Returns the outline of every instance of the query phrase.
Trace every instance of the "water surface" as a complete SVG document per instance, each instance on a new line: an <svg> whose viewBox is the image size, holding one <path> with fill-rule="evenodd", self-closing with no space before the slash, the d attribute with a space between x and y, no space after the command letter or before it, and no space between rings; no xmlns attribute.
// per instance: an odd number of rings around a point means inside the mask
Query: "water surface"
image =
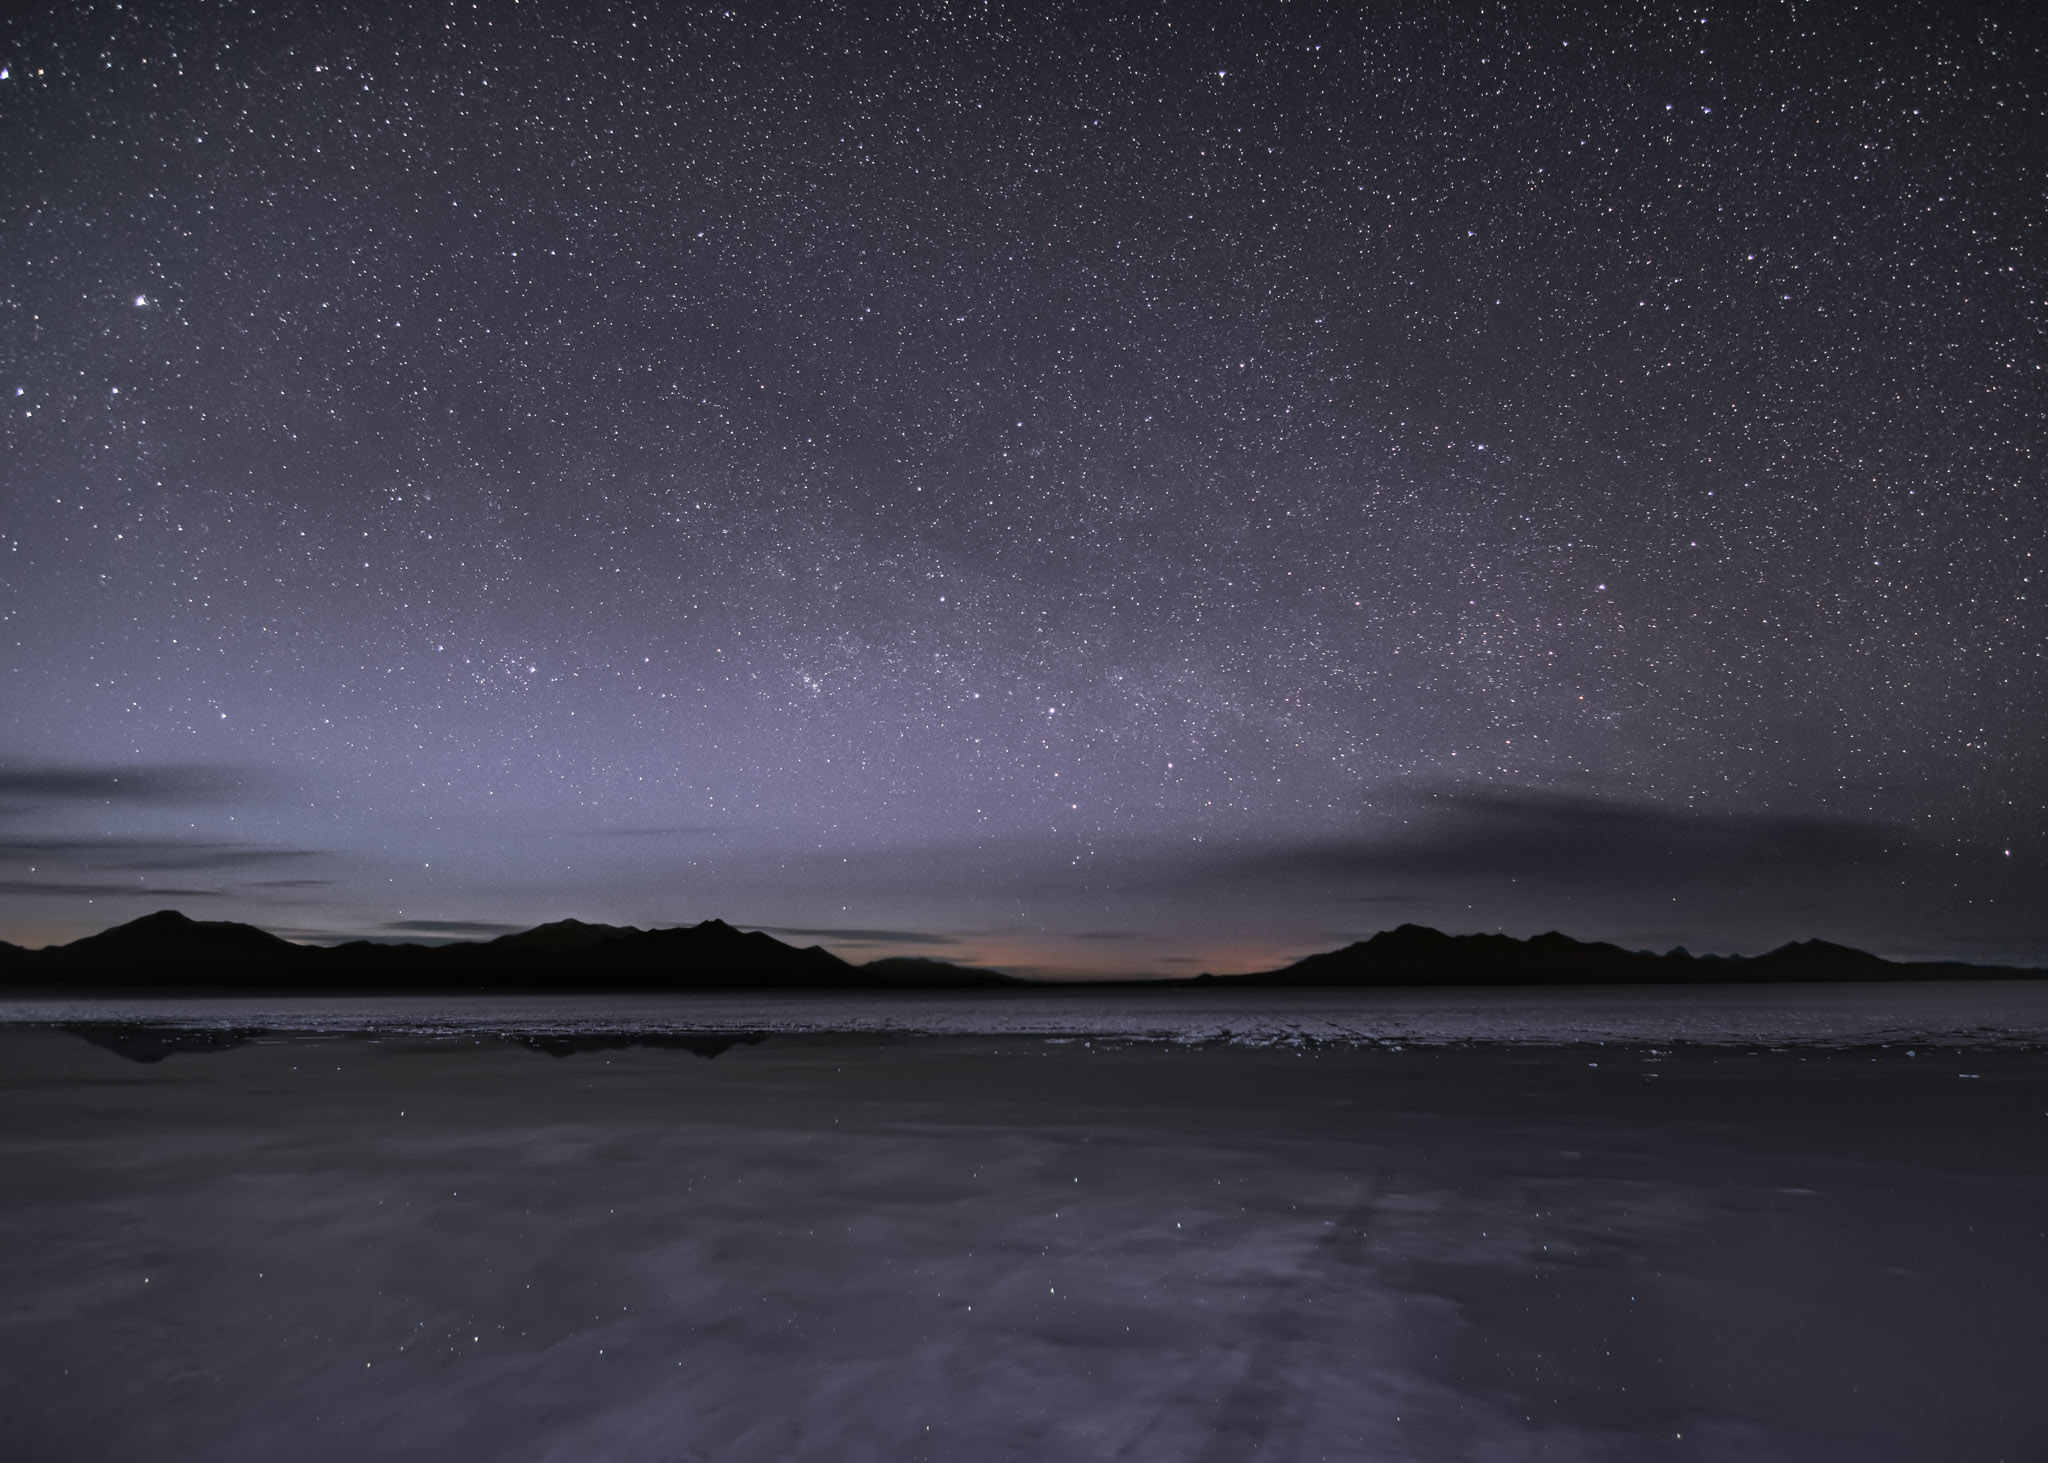
<svg viewBox="0 0 2048 1463"><path fill-rule="evenodd" d="M806 1022L795 1002L622 999L621 1005L417 998L352 1007L355 1031L319 1002L69 1003L36 1010L80 1026L0 1025L0 1396L10 1459L595 1459L2038 1459L2047 1454L2048 1075L2035 1000L2006 989L1945 1006L1902 995L1694 993L1681 1005L1564 1000L1540 1027L1543 997L1249 1000L1189 1013L1089 1003L1100 1038L1067 1002L1010 1003L1009 1031L946 1028L976 998L835 999ZM1522 1044L1473 1037L1512 1015Z"/></svg>

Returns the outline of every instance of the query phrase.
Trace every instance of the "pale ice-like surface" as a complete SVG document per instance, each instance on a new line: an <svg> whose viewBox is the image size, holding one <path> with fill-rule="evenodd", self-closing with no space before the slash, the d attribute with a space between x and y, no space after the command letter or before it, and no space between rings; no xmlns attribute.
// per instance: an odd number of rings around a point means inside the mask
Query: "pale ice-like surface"
<svg viewBox="0 0 2048 1463"><path fill-rule="evenodd" d="M596 1047L475 1031L426 1037L235 1033L238 1045L149 1047L108 1031L0 1027L0 1454L25 1463L191 1458L217 1463L583 1463L909 1463L1159 1463L1353 1459L1390 1463L1888 1463L2048 1456L2044 1137L2048 1137L2048 1055L2020 1049L1758 1050L1147 1042L786 1033L723 1048Z"/></svg>
<svg viewBox="0 0 2048 1463"><path fill-rule="evenodd" d="M773 1013L814 1021L815 1001L295 1005L301 1027L281 1031L275 1002L223 1002L215 1031L0 1025L0 1452L23 1463L193 1458L213 1463L680 1463L1224 1463L1260 1459L1443 1463L1877 1463L2048 1458L2048 1292L2047 1053L2010 1047L2010 1008L1975 1010L1997 1044L1932 1045L1933 1007L1884 1005L1847 1022L1810 1001L1802 1032L1916 1032L1912 1048L1455 1044L1541 1002L1233 1000L1228 1022L1119 1001L1010 1001L1007 1011L1067 1035L905 1035L905 1024L988 1012L984 1000L849 1001L828 1008L890 1029L766 1034ZM1694 998L1617 1029L1610 995L1548 1030L1559 1040L1697 1031L1757 1033L1756 1003ZM1379 1034L1390 1012L1439 1043L1286 1041L1314 1019ZM621 1045L621 1012L696 1032L657 1048ZM431 1034L346 1035L371 1010ZM1116 1010L1141 1041L1076 1036Z"/></svg>
<svg viewBox="0 0 2048 1463"><path fill-rule="evenodd" d="M1935 1046L2032 1045L2048 1042L2048 980L1835 985L1336 990L1176 990L818 993L814 992L610 994L241 994L198 997L28 993L0 997L0 1025L96 1022L201 1029L438 1034L481 1031L542 1034L724 1032L1039 1036L1184 1042L1551 1045L1589 1043L1844 1047L1916 1041Z"/></svg>

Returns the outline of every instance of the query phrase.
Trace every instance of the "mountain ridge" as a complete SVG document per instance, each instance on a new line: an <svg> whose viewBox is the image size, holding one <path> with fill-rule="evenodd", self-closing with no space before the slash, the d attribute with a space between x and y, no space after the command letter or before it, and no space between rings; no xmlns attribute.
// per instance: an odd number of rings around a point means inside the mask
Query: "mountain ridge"
<svg viewBox="0 0 2048 1463"><path fill-rule="evenodd" d="M59 946L31 950L0 942L0 984L102 987L219 986L324 989L833 989L1315 987L1749 983L2048 978L2048 969L1947 962L1899 962L1818 938L1787 943L1757 956L1694 955L1681 946L1662 954L1548 932L1525 939L1490 933L1455 935L1410 923L1269 971L1150 980L1034 981L924 957L892 956L854 965L818 945L799 947L712 918L694 925L647 929L562 919L484 941L430 945L357 940L334 946L298 945L247 923L194 920L175 910L162 910Z"/></svg>
<svg viewBox="0 0 2048 1463"><path fill-rule="evenodd" d="M936 962L919 962L916 971L898 969L889 960L855 966L817 945L799 947L713 919L691 926L651 929L563 920L486 941L430 945L359 940L328 947L295 944L249 924L193 920L177 910L163 910L60 946L34 950L0 947L0 984L114 987L178 985L327 989L521 988L525 989L880 988L894 985L980 987L1016 984L997 972Z"/></svg>
<svg viewBox="0 0 2048 1463"><path fill-rule="evenodd" d="M1523 940L1502 934L1449 935L1425 926L1405 924L1337 950L1313 954L1280 969L1236 975L1200 975L1196 984L1265 987L1760 983L1867 980L2019 979L2048 977L2048 969L1949 962L1897 962L1854 948L1819 939L1789 942L1757 956L1694 955L1680 945L1665 953L1627 949L1607 941L1583 942L1553 930Z"/></svg>

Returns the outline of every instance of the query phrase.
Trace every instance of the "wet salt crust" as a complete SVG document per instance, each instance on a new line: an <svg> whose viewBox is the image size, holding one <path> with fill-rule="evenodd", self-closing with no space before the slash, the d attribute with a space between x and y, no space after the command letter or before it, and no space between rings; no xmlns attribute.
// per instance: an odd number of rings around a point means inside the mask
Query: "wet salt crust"
<svg viewBox="0 0 2048 1463"><path fill-rule="evenodd" d="M741 1030L716 1038L576 1030L364 1035L211 1027L0 1027L0 1399L11 1459L405 1459L1828 1459L2039 1458L2048 1444L2043 1295L2048 1293L2048 1056L2019 1040L2010 1010L1989 1043L1843 1049L1836 1034L1795 1048L1286 1043L1285 1030L1228 1042Z"/></svg>
<svg viewBox="0 0 2048 1463"><path fill-rule="evenodd" d="M0 1024L163 1024L182 1028L430 1034L485 1031L564 1035L681 1032L842 1033L1117 1037L1132 1040L1250 1044L1479 1042L1524 1045L1597 1042L1845 1047L1896 1044L2048 1046L2048 980L1841 985L1325 990L1105 990L1071 993L1031 991L816 993L533 994L100 996L53 993L0 996Z"/></svg>

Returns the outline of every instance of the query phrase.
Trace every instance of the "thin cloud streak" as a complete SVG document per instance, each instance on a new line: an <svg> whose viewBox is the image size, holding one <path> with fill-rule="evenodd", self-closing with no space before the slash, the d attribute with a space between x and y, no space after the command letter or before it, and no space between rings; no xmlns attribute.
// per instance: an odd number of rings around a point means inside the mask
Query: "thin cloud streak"
<svg viewBox="0 0 2048 1463"><path fill-rule="evenodd" d="M28 895L53 895L73 897L221 898L225 891L210 889L138 887L134 885L66 882L43 882L9 879L0 881L0 893Z"/></svg>
<svg viewBox="0 0 2048 1463"><path fill-rule="evenodd" d="M762 926L744 926L772 934L849 941L938 946L956 946L963 942L954 937L924 932L877 929L785 927Z"/></svg>
<svg viewBox="0 0 2048 1463"><path fill-rule="evenodd" d="M185 804L216 804L241 800L268 782L266 775L254 769L202 764L163 763L121 766L71 767L53 765L0 767L0 800L23 799L43 807L74 803Z"/></svg>
<svg viewBox="0 0 2048 1463"><path fill-rule="evenodd" d="M327 850L301 849L213 841L124 838L15 837L0 839L0 861L46 861L96 869L155 870L224 869L329 856Z"/></svg>
<svg viewBox="0 0 2048 1463"><path fill-rule="evenodd" d="M385 923L380 929L391 932L451 936L471 935L492 936L518 932L528 926L490 922L447 920L404 920Z"/></svg>

